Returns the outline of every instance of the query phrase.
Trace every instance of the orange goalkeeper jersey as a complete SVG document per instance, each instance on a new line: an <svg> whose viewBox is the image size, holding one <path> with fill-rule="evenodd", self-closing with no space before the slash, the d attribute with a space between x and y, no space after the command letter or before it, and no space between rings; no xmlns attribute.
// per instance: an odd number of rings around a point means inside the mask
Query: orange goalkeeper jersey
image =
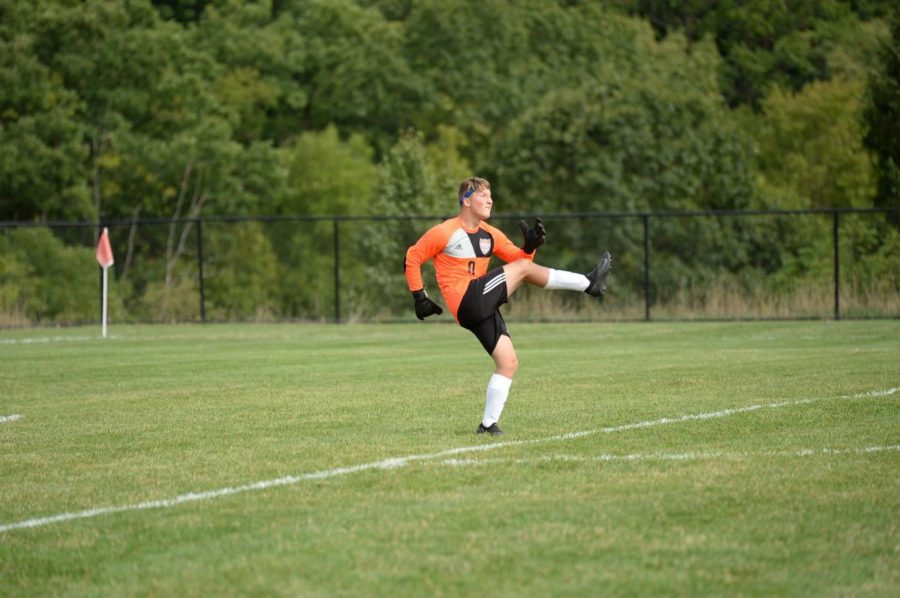
<svg viewBox="0 0 900 598"><path fill-rule="evenodd" d="M495 255L506 262L524 258L531 260L534 254L527 254L510 240L502 231L483 222L474 230L466 229L458 216L430 228L407 252L405 262L405 274L410 292L424 288L421 273L421 265L433 258L438 283L444 300L455 318L461 301L470 281L487 273L491 256Z"/></svg>

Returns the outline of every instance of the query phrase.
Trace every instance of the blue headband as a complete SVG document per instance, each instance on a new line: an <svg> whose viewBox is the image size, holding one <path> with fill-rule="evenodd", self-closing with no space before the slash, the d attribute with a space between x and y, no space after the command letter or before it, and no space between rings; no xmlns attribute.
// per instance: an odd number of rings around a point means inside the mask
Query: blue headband
<svg viewBox="0 0 900 598"><path fill-rule="evenodd" d="M462 205L463 201L468 198L476 192L476 188L474 186L473 188L466 192L459 201L460 205Z"/></svg>

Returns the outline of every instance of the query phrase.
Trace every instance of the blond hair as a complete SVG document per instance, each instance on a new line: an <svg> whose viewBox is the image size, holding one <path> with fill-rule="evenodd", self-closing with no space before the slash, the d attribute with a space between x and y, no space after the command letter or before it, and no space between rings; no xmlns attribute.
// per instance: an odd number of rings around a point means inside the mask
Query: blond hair
<svg viewBox="0 0 900 598"><path fill-rule="evenodd" d="M486 189L490 189L490 183L486 179L475 177L470 177L461 182L458 192L458 196L459 204L462 205L465 198L469 196L474 192Z"/></svg>

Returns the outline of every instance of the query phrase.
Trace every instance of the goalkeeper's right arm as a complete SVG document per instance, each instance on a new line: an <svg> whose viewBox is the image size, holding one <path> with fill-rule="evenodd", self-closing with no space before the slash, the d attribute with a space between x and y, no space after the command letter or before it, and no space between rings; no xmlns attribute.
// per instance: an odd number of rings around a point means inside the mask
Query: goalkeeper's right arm
<svg viewBox="0 0 900 598"><path fill-rule="evenodd" d="M412 291L412 293L414 300L414 308L416 315L419 320L423 320L427 317L435 314L439 315L443 313L442 308L430 299L424 289Z"/></svg>
<svg viewBox="0 0 900 598"><path fill-rule="evenodd" d="M414 307L416 315L419 320L424 320L424 318L435 314L439 315L443 312L442 308L429 298L424 288L424 284L421 275L421 267L422 263L431 259L440 251L440 244L428 243L431 239L426 233L416 244L408 248L404 264L404 273L407 281L408 287L412 294L414 301ZM422 246L435 244L435 247L424 247ZM433 255L427 255L433 250Z"/></svg>

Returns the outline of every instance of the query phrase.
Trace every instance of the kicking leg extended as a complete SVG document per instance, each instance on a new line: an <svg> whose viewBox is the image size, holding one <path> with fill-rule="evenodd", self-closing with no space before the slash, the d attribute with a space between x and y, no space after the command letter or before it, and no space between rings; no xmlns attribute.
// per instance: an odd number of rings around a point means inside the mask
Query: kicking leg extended
<svg viewBox="0 0 900 598"><path fill-rule="evenodd" d="M548 289L555 289L583 291L590 295L599 297L606 292L606 280L610 270L612 259L609 253L605 252L596 267L587 275L566 271L553 269L542 266L524 258L502 266L506 274L507 293L511 295L521 284L525 283Z"/></svg>

